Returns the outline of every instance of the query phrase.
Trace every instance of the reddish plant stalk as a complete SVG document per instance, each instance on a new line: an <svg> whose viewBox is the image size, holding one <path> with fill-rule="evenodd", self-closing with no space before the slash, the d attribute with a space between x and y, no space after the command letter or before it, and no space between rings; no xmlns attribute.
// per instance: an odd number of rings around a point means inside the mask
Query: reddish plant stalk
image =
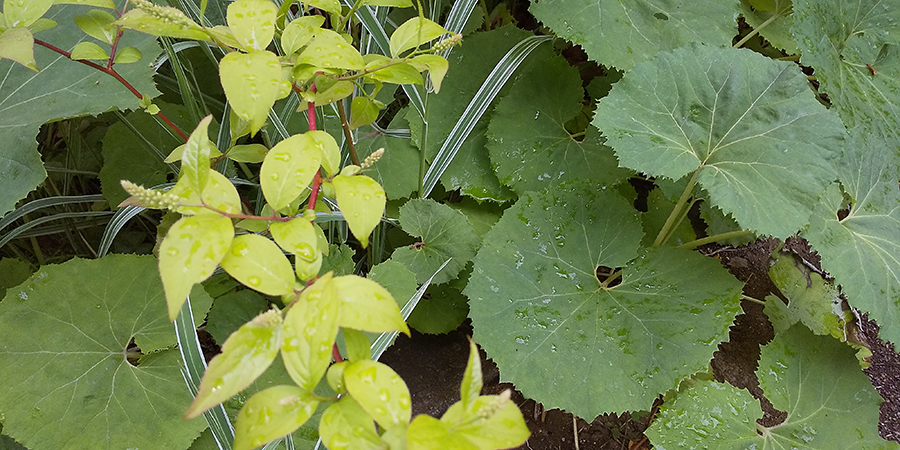
<svg viewBox="0 0 900 450"><path fill-rule="evenodd" d="M34 39L35 43L62 55L71 60L91 67L112 77L118 81L139 99L143 98L142 94L126 80L113 68L111 63L106 67L97 64L88 60L75 60L71 58L71 53L38 39ZM186 141L188 140L188 135L168 119L162 112L156 114L163 122Z"/></svg>

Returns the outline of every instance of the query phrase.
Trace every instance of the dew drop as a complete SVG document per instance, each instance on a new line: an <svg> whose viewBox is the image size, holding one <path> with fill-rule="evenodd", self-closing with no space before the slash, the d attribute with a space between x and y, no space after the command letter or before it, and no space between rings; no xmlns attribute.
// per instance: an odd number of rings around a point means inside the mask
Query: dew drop
<svg viewBox="0 0 900 450"><path fill-rule="evenodd" d="M261 283L261 279L256 276L252 276L248 278L248 282L251 286L256 287L258 287Z"/></svg>

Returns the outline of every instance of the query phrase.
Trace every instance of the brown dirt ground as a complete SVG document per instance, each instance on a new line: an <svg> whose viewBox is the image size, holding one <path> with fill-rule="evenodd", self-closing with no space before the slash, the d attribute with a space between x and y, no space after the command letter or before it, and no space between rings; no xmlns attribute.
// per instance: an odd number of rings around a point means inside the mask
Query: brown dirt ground
<svg viewBox="0 0 900 450"><path fill-rule="evenodd" d="M424 335L414 331L411 339L403 336L380 359L394 368L408 384L413 398L413 414L425 413L438 416L460 398L458 389L468 356L467 336L473 334L469 320L456 330L444 335ZM512 398L519 406L532 435L520 449L535 450L574 449L577 435L579 450L632 450L653 448L642 434L652 417L651 413L635 420L629 413L601 415L589 423L578 417L573 425L573 415L556 409L547 411L539 404L514 390ZM729 334L729 341L720 345L711 363L716 379L746 389L761 401L764 412L761 424L770 426L782 422L786 413L775 410L763 396L755 375L761 346L773 339L773 330L759 304L742 300L743 313L737 316ZM900 357L891 346L877 339L877 325L862 315L859 329L872 350L871 365L865 372L884 399L879 424L880 435L886 439L900 441ZM780 243L773 239L763 239L741 247L704 247L700 252L718 257L730 272L745 283L744 295L762 300L771 293L780 294L767 276L769 255ZM483 394L495 394L514 386L501 382L497 366L482 352L484 383ZM784 247L818 267L819 258L802 239L789 239ZM650 411L655 405L646 405Z"/></svg>

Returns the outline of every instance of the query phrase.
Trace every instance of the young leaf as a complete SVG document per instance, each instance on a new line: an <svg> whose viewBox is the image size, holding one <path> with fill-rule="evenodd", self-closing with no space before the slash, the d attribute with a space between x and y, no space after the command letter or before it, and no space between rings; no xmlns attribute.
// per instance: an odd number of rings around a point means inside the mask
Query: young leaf
<svg viewBox="0 0 900 450"><path fill-rule="evenodd" d="M397 58L405 51L412 48L420 46L449 32L440 25L428 19L416 16L410 19L399 26L392 34L390 40L390 51L392 57Z"/></svg>
<svg viewBox="0 0 900 450"><path fill-rule="evenodd" d="M222 352L212 359L199 387L196 398L184 415L184 419L193 419L212 407L232 397L247 387L266 370L278 354L281 343L282 319L280 312L273 309L259 315L250 322L244 325L229 337L222 346Z"/></svg>
<svg viewBox="0 0 900 450"><path fill-rule="evenodd" d="M316 259L318 254L318 237L314 226L309 221L302 217L297 217L287 222L274 222L270 224L269 229L274 239L282 249L308 261L312 261Z"/></svg>
<svg viewBox="0 0 900 450"><path fill-rule="evenodd" d="M267 202L276 210L280 210L296 199L311 183L323 160L322 154L315 142L308 134L296 134L277 143L267 154L260 170L260 183Z"/></svg>
<svg viewBox="0 0 900 450"><path fill-rule="evenodd" d="M141 60L143 56L141 52L136 48L132 46L125 46L117 50L115 58L113 63L120 64L128 64L137 62Z"/></svg>
<svg viewBox="0 0 900 450"><path fill-rule="evenodd" d="M6 0L2 3L4 8L3 12L6 23L5 25L11 28L27 27L34 23L46 13L53 4L53 0L36 0L20 1Z"/></svg>
<svg viewBox="0 0 900 450"><path fill-rule="evenodd" d="M379 112L379 107L374 101L364 96L360 96L353 99L351 103L349 125L351 129L355 129L361 126L370 124L377 120Z"/></svg>
<svg viewBox="0 0 900 450"><path fill-rule="evenodd" d="M241 118L250 122L250 131L253 135L264 125L270 109L277 99L283 97L282 93L285 89L286 82L282 80L282 72L279 60L275 54L265 51L259 51L248 54L232 52L221 59L219 71L222 86L229 101L236 114Z"/></svg>
<svg viewBox="0 0 900 450"><path fill-rule="evenodd" d="M351 361L357 361L365 359L371 359L371 343L365 333L349 328L345 328L341 330L344 337L345 345L347 352L347 358Z"/></svg>
<svg viewBox="0 0 900 450"><path fill-rule="evenodd" d="M423 78L418 68L410 64L402 63L396 63L390 66L378 69L370 74L371 79L385 83L398 84L424 84Z"/></svg>
<svg viewBox="0 0 900 450"><path fill-rule="evenodd" d="M319 403L311 393L295 386L275 386L259 392L250 397L241 408L236 420L234 446L235 450L248 450L256 448L294 431L306 422L312 415Z"/></svg>
<svg viewBox="0 0 900 450"><path fill-rule="evenodd" d="M275 4L268 0L237 0L227 6L227 22L234 36L246 51L264 51L274 36L277 11Z"/></svg>
<svg viewBox="0 0 900 450"><path fill-rule="evenodd" d="M322 161L322 167L327 175L331 175L335 174L340 170L341 154L340 148L332 135L322 130L313 130L305 133L305 135L312 139L321 152L324 159Z"/></svg>
<svg viewBox="0 0 900 450"><path fill-rule="evenodd" d="M738 0L713 0L676 5L663 0L625 0L614 2L603 0L580 0L558 4L552 1L544 0L533 3L528 10L540 21L561 37L582 46L592 60L607 63L626 71L643 61L653 58L658 52L681 47L691 42L701 42L719 46L731 46L734 33L734 17L738 10Z"/></svg>
<svg viewBox="0 0 900 450"><path fill-rule="evenodd" d="M399 330L409 335L409 330L402 317L396 302L388 291L373 281L354 275L335 277L334 282L336 293L342 304L340 326L364 331L377 332Z"/></svg>
<svg viewBox="0 0 900 450"><path fill-rule="evenodd" d="M80 5L89 6L93 6L111 9L117 8L112 0L54 0L53 3L57 5L64 4Z"/></svg>
<svg viewBox="0 0 900 450"><path fill-rule="evenodd" d="M472 226L464 215L448 206L429 199L413 199L400 208L400 223L403 230L408 234L420 240L418 245L399 247L392 253L392 259L402 263L416 274L418 283L422 283L432 275L447 259L452 259L447 265L433 280L433 284L440 284L456 278L459 273L475 255L479 242Z"/></svg>
<svg viewBox="0 0 900 450"><path fill-rule="evenodd" d="M269 150L268 148L261 144L246 144L244 145L236 145L230 148L227 152L228 158L236 162L255 163L262 163Z"/></svg>
<svg viewBox="0 0 900 450"><path fill-rule="evenodd" d="M481 396L477 397L469 410L463 409L463 402L458 402L451 406L441 418L442 422L449 425L453 434L464 438L480 449L512 448L520 445L526 441L530 434L521 412L516 404L509 399L510 391L507 390L499 395Z"/></svg>
<svg viewBox="0 0 900 450"><path fill-rule="evenodd" d="M71 58L74 60L108 60L109 56L103 48L92 42L84 41L86 42L81 42L74 47L71 53Z"/></svg>
<svg viewBox="0 0 900 450"><path fill-rule="evenodd" d="M225 256L232 243L234 232L231 219L218 215L204 215L182 217L171 227L160 245L159 256L159 268L165 290L170 320L174 320L193 285L208 278Z"/></svg>
<svg viewBox="0 0 900 450"><path fill-rule="evenodd" d="M375 424L365 410L362 409L352 396L348 395L343 397L336 403L328 407L323 414L319 423L319 433L322 441L329 450L383 450L386 446L377 433L375 428Z"/></svg>
<svg viewBox="0 0 900 450"><path fill-rule="evenodd" d="M85 14L76 16L74 20L77 26L88 35L97 39L109 45L113 44L116 35L116 31L115 27L110 25L117 20L108 12L101 10L94 9L89 11Z"/></svg>
<svg viewBox="0 0 900 450"><path fill-rule="evenodd" d="M383 189L375 180L363 175L348 176L342 175L336 175L333 180L336 199L351 231L365 248L368 243L368 236L380 221L383 213L386 200Z"/></svg>
<svg viewBox="0 0 900 450"><path fill-rule="evenodd" d="M216 210L232 214L241 214L240 198L233 183L220 173L210 169L208 180L203 192L202 201L197 192L188 186L189 180L184 177L171 189L171 193L181 197L183 206L178 207L176 211L184 215L207 214L220 214L200 205L204 204Z"/></svg>
<svg viewBox="0 0 900 450"><path fill-rule="evenodd" d="M203 192L209 178L210 168L210 145L208 137L208 127L212 119L212 115L208 115L200 122L192 133L184 147L181 160L182 162L182 170L181 177L187 182L186 186L196 192L202 197L204 192Z"/></svg>
<svg viewBox="0 0 900 450"><path fill-rule="evenodd" d="M282 355L288 374L302 388L311 393L325 374L332 359L331 351L338 331L338 323L341 312L340 304L336 296L331 276L327 274L305 289L286 315L282 340Z"/></svg>
<svg viewBox="0 0 900 450"><path fill-rule="evenodd" d="M9 59L37 72L39 69L34 58L34 41L32 33L29 29L16 27L0 32L0 60L4 59Z"/></svg>
<svg viewBox="0 0 900 450"><path fill-rule="evenodd" d="M0 346L0 376L6 388L0 390L0 402L4 414L3 431L31 449L56 449L71 448L94 449L152 448L185 449L207 425L204 421L184 422L180 416L191 400L179 367L177 350L166 350L144 355L133 366L124 356L130 337L142 342L149 333L159 336L166 332L173 341L172 326L168 320L156 260L153 256L109 255L95 260L73 259L62 264L42 266L36 276L21 286L10 288L5 299L0 302L0 328L3 342ZM78 407L72 407L73 399L80 399ZM156 415L148 416L146 411L155 411Z"/></svg>
<svg viewBox="0 0 900 450"><path fill-rule="evenodd" d="M343 370L352 362L345 360L339 363L335 363L330 366L326 374L327 381L332 390L341 395L347 392L343 380Z"/></svg>
<svg viewBox="0 0 900 450"><path fill-rule="evenodd" d="M346 388L358 403L379 425L383 429L388 429L409 424L411 417L411 399L409 391L405 383L399 375L385 364L367 359L362 359L351 363L344 371L344 380Z"/></svg>
<svg viewBox="0 0 900 450"><path fill-rule="evenodd" d="M449 425L436 418L424 414L420 414L415 417L409 427L407 434L407 450L479 450L479 447L470 442L460 435L451 432Z"/></svg>
<svg viewBox="0 0 900 450"><path fill-rule="evenodd" d="M287 55L293 54L308 43L309 41L322 25L325 19L324 16L316 15L311 15L298 18L288 23L283 32L281 38L281 42L282 48Z"/></svg>
<svg viewBox="0 0 900 450"><path fill-rule="evenodd" d="M474 269L464 293L469 297L475 337L519 390L550 407L560 407L581 417L592 417L609 410L634 410L677 384L683 378L707 367L717 342L727 339L729 326L740 308L737 300L743 286L716 261L691 252L664 247L637 252L643 234L632 204L613 192L582 183L572 183L539 193L526 193L487 234L474 262ZM621 268L621 285L601 284L597 277L597 267ZM595 398L603 398L602 406Z"/></svg>
<svg viewBox="0 0 900 450"><path fill-rule="evenodd" d="M361 70L365 68L365 63L360 53L337 33L331 30L319 29L303 51L297 56L295 64L309 64L316 67L355 70Z"/></svg>
<svg viewBox="0 0 900 450"><path fill-rule="evenodd" d="M131 9L115 22L116 26L132 29L155 36L166 36L181 39L212 42L212 40L205 30L193 21L179 9L171 7L152 6L153 12L140 8Z"/></svg>
<svg viewBox="0 0 900 450"><path fill-rule="evenodd" d="M481 358L476 344L469 338L470 353L460 388L462 409L467 412L474 412L475 401L479 398L483 385L481 363Z"/></svg>
<svg viewBox="0 0 900 450"><path fill-rule="evenodd" d="M807 77L792 63L772 60L749 50L691 45L671 52L660 53L654 60L639 65L615 85L608 96L600 100L593 123L608 137L608 144L614 148L621 165L650 175L678 179L699 169L698 183L708 192L713 203L734 217L741 227L782 238L792 235L805 226L824 188L836 178L831 162L844 144L844 129L836 114L822 106L810 91Z"/></svg>
<svg viewBox="0 0 900 450"><path fill-rule="evenodd" d="M275 243L261 236L254 234L246 234L234 238L231 247L221 263L222 268L237 280L251 288L268 295L283 295L293 292L295 279L293 270L288 260Z"/></svg>
<svg viewBox="0 0 900 450"><path fill-rule="evenodd" d="M428 70L429 74L435 93L439 93L443 79L449 68L449 62L444 57L437 55L429 55L427 54L414 57L410 63L415 66L420 70Z"/></svg>
<svg viewBox="0 0 900 450"><path fill-rule="evenodd" d="M303 2L304 4L330 13L339 15L342 11L341 6L338 0L308 0Z"/></svg>

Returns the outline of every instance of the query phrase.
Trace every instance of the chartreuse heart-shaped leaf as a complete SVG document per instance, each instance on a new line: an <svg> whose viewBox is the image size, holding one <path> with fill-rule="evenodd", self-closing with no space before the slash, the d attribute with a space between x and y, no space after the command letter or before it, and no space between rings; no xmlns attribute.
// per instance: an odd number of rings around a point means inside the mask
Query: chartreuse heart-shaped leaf
<svg viewBox="0 0 900 450"><path fill-rule="evenodd" d="M295 255L308 261L316 259L318 252L318 237L314 225L308 220L302 217L297 217L287 222L273 222L269 227L272 236L281 248Z"/></svg>
<svg viewBox="0 0 900 450"><path fill-rule="evenodd" d="M361 359L353 362L344 369L344 382L347 389L352 396L358 403L378 424L383 429L388 429L396 427L405 427L409 424L411 417L411 399L409 390L400 376L392 369L385 364L367 359Z"/></svg>
<svg viewBox="0 0 900 450"><path fill-rule="evenodd" d="M367 247L369 235L381 219L386 202L384 191L380 184L371 178L363 175L348 176L344 175L336 175L333 180L335 195L340 208L350 229L363 247Z"/></svg>
<svg viewBox="0 0 900 450"><path fill-rule="evenodd" d="M35 22L45 14L53 4L53 0L40 0L18 1L6 0L3 5L3 13L6 22L4 28L8 28L27 27Z"/></svg>
<svg viewBox="0 0 900 450"><path fill-rule="evenodd" d="M730 213L741 226L758 232L784 238L804 227L824 188L836 178L831 162L844 144L844 129L837 115L820 104L809 89L808 80L794 63L771 60L749 50L691 45L670 52L660 53L655 59L637 66L615 85L608 96L600 100L593 123L608 137L608 144L614 148L621 165L650 175L677 179L699 170L696 180L709 194L710 200L726 213Z"/></svg>
<svg viewBox="0 0 900 450"><path fill-rule="evenodd" d="M235 237L229 250L221 263L222 268L234 278L249 287L265 294L275 296L293 293L295 280L294 272L288 260L277 245L270 240L255 234L247 234Z"/></svg>
<svg viewBox="0 0 900 450"><path fill-rule="evenodd" d="M842 300L837 286L824 280L822 276L797 262L791 254L780 253L772 256L776 259L773 265L770 261L769 277L789 301L787 305L778 297L772 294L766 297L765 312L773 326L775 333L781 333L799 321L816 334L821 335L829 335L840 340L844 340L846 322L853 318L852 313L841 309Z"/></svg>
<svg viewBox="0 0 900 450"><path fill-rule="evenodd" d="M182 217L171 227L160 245L159 256L159 268L165 290L170 321L175 319L193 285L208 278L225 256L232 244L235 232L230 218L218 215L203 214Z"/></svg>
<svg viewBox="0 0 900 450"><path fill-rule="evenodd" d="M321 152L313 139L306 134L296 134L277 143L267 154L260 170L260 183L267 201L273 209L279 210L285 207L297 198L308 187L322 163L323 157Z"/></svg>
<svg viewBox="0 0 900 450"><path fill-rule="evenodd" d="M227 23L232 33L246 51L264 51L274 37L277 8L270 0L237 0L227 6Z"/></svg>
<svg viewBox="0 0 900 450"><path fill-rule="evenodd" d="M755 421L762 415L757 401L746 391L712 382L701 382L678 395L672 405L663 405L659 416L647 433L655 448L670 449L746 448L814 450L834 447L837 442L847 442L847 448L884 449L898 449L897 443L882 440L878 435L879 406L881 399L859 367L852 349L827 336L816 336L803 326L795 325L762 348L757 374L764 393L776 409L788 413L783 423L768 427L760 426Z"/></svg>
<svg viewBox="0 0 900 450"><path fill-rule="evenodd" d="M18 28L9 29L0 33L0 60L4 59L8 59L20 64L36 72L39 70L36 62L34 58L34 39L32 33L28 28Z"/></svg>
<svg viewBox="0 0 900 450"><path fill-rule="evenodd" d="M203 196L203 191L209 178L210 168L210 149L211 145L208 136L208 127L212 119L211 114L202 119L190 136L182 151L182 170L181 177L187 182L186 186Z"/></svg>
<svg viewBox="0 0 900 450"><path fill-rule="evenodd" d="M359 52L339 34L331 30L325 29L318 29L313 37L297 57L295 64L308 64L316 67L334 69L361 70L365 68L365 63Z"/></svg>
<svg viewBox="0 0 900 450"><path fill-rule="evenodd" d="M576 137L566 129L566 124L583 111L584 92L578 70L570 66L562 56L551 54L538 65L534 65L514 83L510 93L499 102L488 127L488 148L499 179L519 194L531 190L538 190L576 178L588 178L601 185L611 185L624 181L632 172L620 168L611 148L603 145L604 140L596 128L590 126ZM555 82L547 84L551 78Z"/></svg>
<svg viewBox="0 0 900 450"><path fill-rule="evenodd" d="M580 0L568 1L563 4L548 0L543 0L532 3L529 10L540 21L560 36L584 48L590 58L626 71L631 69L638 63L651 59L660 51L674 49L691 42L701 42L719 46L730 46L735 32L735 18L739 4L738 0L705 0L676 5L664 0L625 0L614 2L602 0Z"/></svg>
<svg viewBox="0 0 900 450"><path fill-rule="evenodd" d="M871 133L877 133L897 139L900 128L900 39L900 5L896 2L882 2L875 0L823 0L808 2L794 2L794 25L791 30L800 50L802 64L814 67L816 80L820 83L819 89L826 94L848 128L861 127Z"/></svg>
<svg viewBox="0 0 900 450"><path fill-rule="evenodd" d="M666 247L637 251L643 233L632 205L616 193L597 189L594 185L574 183L539 193L526 193L485 236L484 243L474 261L474 269L464 292L469 298L476 339L499 366L500 370L524 393L551 408L560 407L581 417L594 417L604 411L634 410L645 407L659 394L677 386L680 380L706 367L718 343L727 338L727 330L739 308L738 300L743 285L727 273L717 261L689 252ZM621 284L609 286L619 279L598 281L597 268L621 268Z"/></svg>
<svg viewBox="0 0 900 450"><path fill-rule="evenodd" d="M169 191L181 198L181 205L175 210L179 213L188 215L205 214L219 214L219 211L231 214L241 214L241 205L239 196L234 185L225 176L218 172L210 169L209 178L203 192L202 200L195 190L189 187L189 180L184 177ZM207 207L202 206L204 203Z"/></svg>
<svg viewBox="0 0 900 450"><path fill-rule="evenodd" d="M222 346L222 352L211 360L209 366L204 375L194 400L184 415L185 419L195 418L210 408L229 399L247 387L266 370L278 354L281 345L282 317L279 311L273 309L260 314L250 322L244 325L231 335Z"/></svg>
<svg viewBox="0 0 900 450"><path fill-rule="evenodd" d="M310 15L297 18L286 25L281 37L281 45L285 53L289 55L294 53L307 44L314 35L321 27L324 22L324 16L316 15Z"/></svg>
<svg viewBox="0 0 900 450"><path fill-rule="evenodd" d="M203 420L184 422L180 416L192 400L183 380L177 349L157 350L159 344L170 345L174 339L167 316L156 260L153 256L110 255L96 260L75 259L59 265L44 265L27 283L8 289L6 298L0 301L0 375L4 388L0 390L0 408L3 412L3 432L31 450L74 448L97 449L151 448L185 449L207 425ZM132 337L144 353L133 366L125 357Z"/></svg>
<svg viewBox="0 0 900 450"><path fill-rule="evenodd" d="M355 275L348 275L334 278L333 282L336 293L342 305L341 309L340 326L363 331L380 332L399 330L409 335L409 330L400 313L397 303L387 290L375 282Z"/></svg>
<svg viewBox="0 0 900 450"><path fill-rule="evenodd" d="M275 386L259 392L250 397L238 413L235 429L235 437L234 446L235 450L251 450L292 432L309 420L318 405L319 401L315 400L312 393L295 386Z"/></svg>
<svg viewBox="0 0 900 450"><path fill-rule="evenodd" d="M269 110L277 99L286 96L290 91L290 84L282 80L282 72L279 60L275 54L265 51L258 51L247 54L238 52L232 52L226 55L220 62L219 74L222 86L231 106L240 118L249 122L251 134L255 134L265 123Z"/></svg>
<svg viewBox="0 0 900 450"><path fill-rule="evenodd" d="M322 441L329 450L377 450L386 448L386 444L382 440L376 431L374 422L367 412L357 403L351 395L345 395L337 402L326 409L319 422L319 431Z"/></svg>
<svg viewBox="0 0 900 450"><path fill-rule="evenodd" d="M420 240L419 244L409 247L399 247L392 253L392 259L406 265L417 277L417 281L422 284L433 275L437 269L450 259L446 267L433 278L432 283L436 284L443 283L456 278L459 273L474 256L479 244L479 240L472 226L464 214L449 207L429 199L414 199L406 203L400 210L400 223L403 230L408 234Z"/></svg>
<svg viewBox="0 0 900 450"><path fill-rule="evenodd" d="M821 255L823 267L835 277L835 282L841 285L850 305L865 311L879 323L881 339L900 345L900 238L900 190L897 182L900 171L900 159L897 155L896 141L885 141L860 127L851 130L851 140L838 166L840 181L851 201L848 214L842 220L837 213L846 206L844 197L836 185L831 186L816 210L807 231L802 234Z"/></svg>
<svg viewBox="0 0 900 450"><path fill-rule="evenodd" d="M331 349L337 335L341 308L329 273L319 279L311 286L305 289L286 315L282 337L282 359L291 378L302 388L311 393L325 374L331 361Z"/></svg>
<svg viewBox="0 0 900 450"><path fill-rule="evenodd" d="M89 11L85 14L76 16L74 20L78 27L87 34L109 45L114 42L116 34L116 27L110 26L116 19L109 12L95 9Z"/></svg>
<svg viewBox="0 0 900 450"><path fill-rule="evenodd" d="M392 34L390 38L390 49L392 57L397 58L405 51L415 47L418 47L435 39L449 32L438 24L426 18L417 16L410 19L399 26Z"/></svg>

